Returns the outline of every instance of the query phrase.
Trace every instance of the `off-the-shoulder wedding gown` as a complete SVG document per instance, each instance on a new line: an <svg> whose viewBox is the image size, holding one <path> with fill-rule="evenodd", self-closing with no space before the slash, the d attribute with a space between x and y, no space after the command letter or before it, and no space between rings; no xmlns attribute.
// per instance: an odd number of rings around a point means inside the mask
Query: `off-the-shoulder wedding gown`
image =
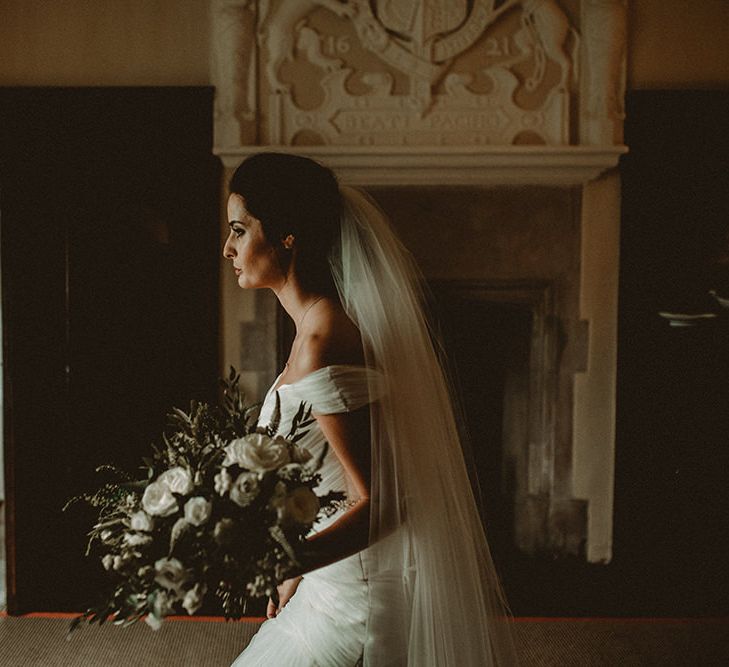
<svg viewBox="0 0 729 667"><path fill-rule="evenodd" d="M292 667L348 667L356 665L363 653L368 613L367 563L365 550L304 575L294 595L276 617L265 621L246 649L240 654L231 667L273 666ZM295 382L278 387L281 412L280 430L285 435L302 400L309 404L315 414L329 414L353 411L377 398L379 372L362 366L334 365L319 369ZM318 458L327 449L319 470L322 480L316 492L320 495L333 491L347 492L345 471L334 451L328 446L316 421L299 443ZM282 374L273 382L260 409L259 425L269 425L275 405L275 388ZM312 534L335 522L346 509L343 505L335 514L316 522Z"/></svg>

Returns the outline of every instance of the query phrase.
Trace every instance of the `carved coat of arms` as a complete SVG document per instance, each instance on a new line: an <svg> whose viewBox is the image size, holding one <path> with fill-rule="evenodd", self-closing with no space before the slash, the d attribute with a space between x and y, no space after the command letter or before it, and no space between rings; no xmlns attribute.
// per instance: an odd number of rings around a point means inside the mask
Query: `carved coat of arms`
<svg viewBox="0 0 729 667"><path fill-rule="evenodd" d="M258 4L259 67L268 91L264 133L269 144L294 145L303 141L328 145L452 145L532 143L569 144L569 90L577 71L578 35L555 0L339 0L267 0ZM290 73L299 63L319 71L317 105L302 105L297 98L297 76ZM351 82L356 81L360 89L353 92Z"/></svg>

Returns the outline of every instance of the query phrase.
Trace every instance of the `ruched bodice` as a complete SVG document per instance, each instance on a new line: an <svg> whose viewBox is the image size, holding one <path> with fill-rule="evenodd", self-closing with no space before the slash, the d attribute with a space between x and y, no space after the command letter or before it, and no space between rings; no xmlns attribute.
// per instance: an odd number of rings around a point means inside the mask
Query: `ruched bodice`
<svg viewBox="0 0 729 667"><path fill-rule="evenodd" d="M270 425L276 402L275 396L277 390L280 398L280 421L278 433L284 436L289 432L292 420L303 402L312 407L313 414L333 414L353 411L380 397L382 393L382 378L379 372L368 367L352 365L329 365L308 374L295 382L276 387L283 373L279 374L267 393L260 410L259 426ZM335 452L328 446L321 430L315 420L298 444L311 453L315 460L319 459L326 448L318 473L322 479L316 490L318 495L323 495L331 491L347 492L346 476L345 471ZM317 522L310 532L314 533L333 523L346 508L342 506L336 513Z"/></svg>

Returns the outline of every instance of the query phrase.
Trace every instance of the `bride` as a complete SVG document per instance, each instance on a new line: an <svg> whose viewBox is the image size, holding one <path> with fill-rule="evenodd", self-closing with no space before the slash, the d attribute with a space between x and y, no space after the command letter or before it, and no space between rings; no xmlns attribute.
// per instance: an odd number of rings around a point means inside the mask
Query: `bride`
<svg viewBox="0 0 729 667"><path fill-rule="evenodd" d="M333 172L311 159L279 153L260 153L247 158L232 175L228 205L230 232L222 252L232 263L240 288L271 288L297 327L288 361L266 395L259 418L262 426L270 421L278 393L282 424L288 424L302 400L311 405L316 420L301 443L321 462L319 491L344 490L346 498L335 514L317 521L300 556L299 575L280 583L276 600L269 600L266 620L232 667L262 665L338 667L365 666L457 667L519 664L513 640L513 620L497 576L469 482L439 343L425 312L421 277L410 254L400 243L380 209L364 192L338 184Z"/></svg>

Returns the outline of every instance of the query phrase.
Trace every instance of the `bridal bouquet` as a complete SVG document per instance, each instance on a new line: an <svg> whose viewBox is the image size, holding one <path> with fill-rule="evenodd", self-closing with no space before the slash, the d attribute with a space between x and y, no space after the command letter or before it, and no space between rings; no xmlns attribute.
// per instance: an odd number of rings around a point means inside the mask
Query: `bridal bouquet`
<svg viewBox="0 0 729 667"><path fill-rule="evenodd" d="M96 471L110 473L116 478L93 493L72 498L63 509L82 499L98 510L98 518L89 533L88 556L94 547L110 577L110 587L102 602L72 620L71 631L82 621L103 623L108 617L116 624L128 625L142 618L156 630L165 616L183 610L192 616L208 598L214 600L226 619L243 616L247 599L269 596L297 565L297 548L319 516L333 513L344 494L330 493L320 498L314 491L321 478L317 472L324 454L313 461L311 454L297 444L313 421L311 410L302 403L285 438L277 434L280 424L280 405L278 397L270 425L260 429L253 418L257 406L245 406L234 368L224 381L223 404L215 408L192 400L190 413L174 408L160 446L152 445L153 456L143 459L146 478L139 480L112 466L100 466Z"/></svg>

